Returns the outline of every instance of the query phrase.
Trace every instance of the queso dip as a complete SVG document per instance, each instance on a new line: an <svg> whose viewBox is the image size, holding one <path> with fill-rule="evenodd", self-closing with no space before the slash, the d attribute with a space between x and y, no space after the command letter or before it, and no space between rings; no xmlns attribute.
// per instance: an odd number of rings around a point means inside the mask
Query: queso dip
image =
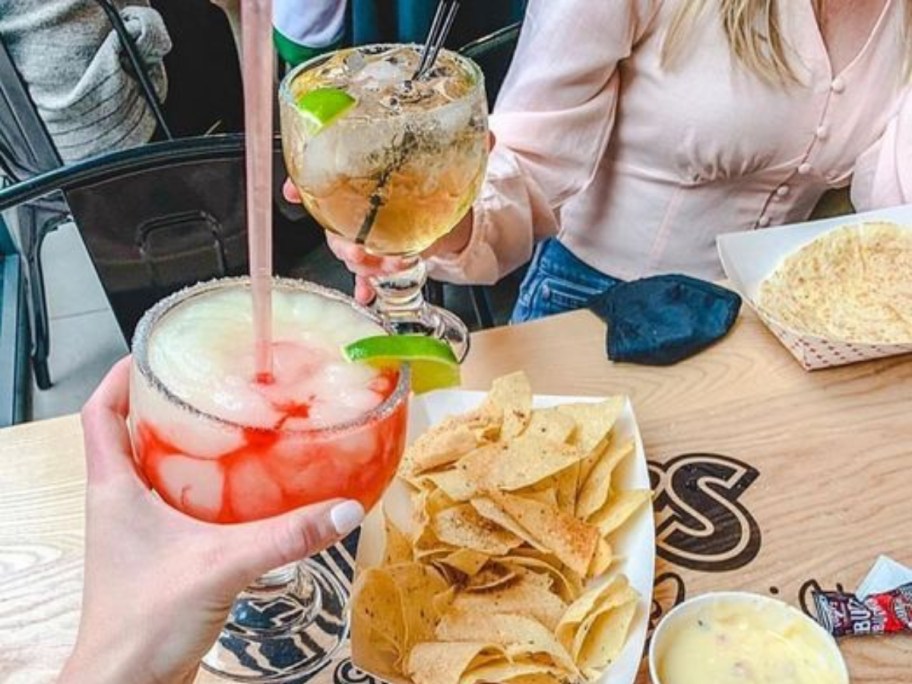
<svg viewBox="0 0 912 684"><path fill-rule="evenodd" d="M661 643L655 643L655 665L660 684L846 684L848 680L841 660L834 654L835 646L830 637L810 619L783 604L773 600L753 601L721 597L717 600L703 602L675 617L661 632Z"/></svg>

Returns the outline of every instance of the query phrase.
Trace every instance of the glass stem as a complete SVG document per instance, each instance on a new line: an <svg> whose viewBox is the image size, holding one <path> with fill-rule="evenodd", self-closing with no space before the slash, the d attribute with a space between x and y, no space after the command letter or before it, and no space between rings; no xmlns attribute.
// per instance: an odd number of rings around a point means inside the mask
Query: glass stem
<svg viewBox="0 0 912 684"><path fill-rule="evenodd" d="M420 256L402 258L403 268L394 273L371 277L371 283L377 293L376 309L394 325L420 319L424 303L422 290L427 278L426 264Z"/></svg>

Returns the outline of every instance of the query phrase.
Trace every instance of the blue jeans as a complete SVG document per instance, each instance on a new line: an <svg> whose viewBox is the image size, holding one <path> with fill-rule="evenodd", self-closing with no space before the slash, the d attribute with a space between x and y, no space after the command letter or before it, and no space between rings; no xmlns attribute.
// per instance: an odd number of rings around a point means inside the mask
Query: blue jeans
<svg viewBox="0 0 912 684"><path fill-rule="evenodd" d="M581 261L555 238L549 238L537 246L520 289L518 299L511 317L511 323L518 323L586 307L591 298L608 290L623 281L604 274Z"/></svg>

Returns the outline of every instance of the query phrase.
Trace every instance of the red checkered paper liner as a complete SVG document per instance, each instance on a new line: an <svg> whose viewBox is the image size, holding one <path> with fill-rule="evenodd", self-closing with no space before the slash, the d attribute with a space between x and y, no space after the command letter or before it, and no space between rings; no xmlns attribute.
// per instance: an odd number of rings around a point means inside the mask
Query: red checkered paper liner
<svg viewBox="0 0 912 684"><path fill-rule="evenodd" d="M912 344L870 344L836 341L795 331L779 323L770 317L753 302L748 302L769 329L799 362L805 370L815 370L903 354L912 352Z"/></svg>

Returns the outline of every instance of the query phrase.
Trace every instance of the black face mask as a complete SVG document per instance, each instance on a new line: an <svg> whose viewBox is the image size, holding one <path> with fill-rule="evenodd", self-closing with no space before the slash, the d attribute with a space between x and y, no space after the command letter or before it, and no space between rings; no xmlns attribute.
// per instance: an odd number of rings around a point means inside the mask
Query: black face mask
<svg viewBox="0 0 912 684"><path fill-rule="evenodd" d="M589 308L607 323L606 349L608 357L613 360L652 365L669 365L698 353L725 335L736 320L742 301L738 294L713 284L683 275L660 275L620 284L589 301Z"/></svg>

